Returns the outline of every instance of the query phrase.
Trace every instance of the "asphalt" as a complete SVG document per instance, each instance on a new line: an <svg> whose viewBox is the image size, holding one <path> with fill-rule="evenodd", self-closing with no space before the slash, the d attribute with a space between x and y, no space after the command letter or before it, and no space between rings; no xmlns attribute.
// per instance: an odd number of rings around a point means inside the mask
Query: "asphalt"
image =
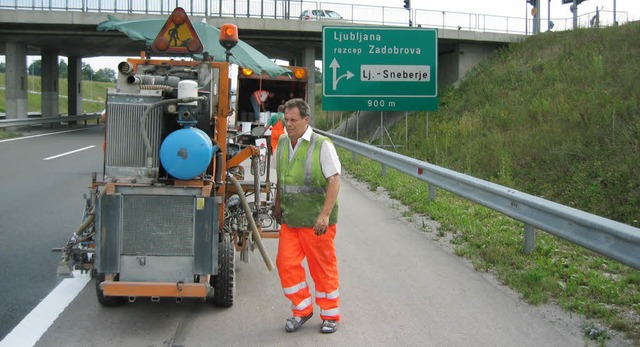
<svg viewBox="0 0 640 347"><path fill-rule="evenodd" d="M253 346L257 345L298 346L352 345L395 346L580 346L585 344L578 331L568 331L475 271L462 260L445 251L433 241L432 234L419 231L405 221L387 205L379 203L361 184L344 177L340 194L340 219L336 241L341 277L341 306L343 319L336 334L319 334L321 319L316 316L295 333L285 333L283 324L290 313L290 304L283 296L276 271L268 272L258 253L254 253L250 263L238 262L236 301L230 309L215 308L199 300L186 300L179 304L167 298L156 304L140 299L134 303L115 308L104 308L97 303L93 281L89 282L42 336L35 346ZM0 143L0 175L8 183L0 187L0 239L2 270L0 276L1 304L0 320L3 336L10 330L60 282L54 275L59 255L48 252L50 248L61 246L72 228L78 225L82 209L82 197L93 171L101 171L100 143L102 127L59 135ZM96 148L48 161L42 158L95 144ZM277 251L277 240L264 240L273 260Z"/></svg>
<svg viewBox="0 0 640 347"><path fill-rule="evenodd" d="M83 207L83 194L90 182L92 172L102 170L101 147L103 127L99 126L61 134L9 141L0 141L0 177L3 183L0 187L0 291L0 336L0 340L35 307L60 282L55 273L60 255L50 252L51 248L63 246L73 229L79 225ZM85 147L95 144L94 148L56 159L44 161L44 158ZM42 132L32 132L26 135L35 135Z"/></svg>
<svg viewBox="0 0 640 347"><path fill-rule="evenodd" d="M340 219L336 241L341 275L341 307L343 319L336 333L329 335L319 333L321 321L316 315L294 334L284 332L284 321L290 314L290 304L283 296L276 271L269 273L256 252L249 263L238 263L237 293L234 307L227 309L214 308L199 300L186 300L180 304L167 299L155 304L143 299L119 308L104 308L97 303L93 285L91 281L38 342L36 346L126 346L302 346L355 345L374 346L579 346L584 344L580 336L559 328L542 315L532 313L531 308L503 289L474 271L461 260L445 251L434 242L431 235L417 230L405 222L395 213L371 197L357 183L344 178L340 195ZM273 259L277 251L277 240L265 240L266 246Z"/></svg>

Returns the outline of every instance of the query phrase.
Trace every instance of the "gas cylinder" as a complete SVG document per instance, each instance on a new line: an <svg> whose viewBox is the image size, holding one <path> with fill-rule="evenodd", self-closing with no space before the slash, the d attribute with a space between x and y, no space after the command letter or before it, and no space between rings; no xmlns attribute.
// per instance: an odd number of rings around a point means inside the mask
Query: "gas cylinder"
<svg viewBox="0 0 640 347"><path fill-rule="evenodd" d="M190 127L185 128L175 131L168 135L163 142L160 148L160 158L162 165L169 175L180 180L188 180L198 176L204 172L211 162L214 152L214 147L210 138L205 132L199 129Z"/></svg>

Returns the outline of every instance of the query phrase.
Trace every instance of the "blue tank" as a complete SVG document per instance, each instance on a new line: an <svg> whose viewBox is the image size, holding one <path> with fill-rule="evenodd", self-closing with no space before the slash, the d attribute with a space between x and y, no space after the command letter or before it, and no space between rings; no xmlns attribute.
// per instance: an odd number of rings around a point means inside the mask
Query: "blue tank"
<svg viewBox="0 0 640 347"><path fill-rule="evenodd" d="M211 162L214 152L214 148L211 140L205 132L196 128L184 128L173 132L166 137L160 148L160 160L165 170L173 177L182 180L188 180L198 176L204 172Z"/></svg>

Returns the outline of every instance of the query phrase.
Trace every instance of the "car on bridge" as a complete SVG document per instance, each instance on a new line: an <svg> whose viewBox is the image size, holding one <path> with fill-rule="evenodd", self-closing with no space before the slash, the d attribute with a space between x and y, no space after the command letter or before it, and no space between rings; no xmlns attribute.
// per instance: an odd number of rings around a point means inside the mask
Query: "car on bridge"
<svg viewBox="0 0 640 347"><path fill-rule="evenodd" d="M343 17L335 11L318 9L319 10L304 10L300 16L300 20L343 20Z"/></svg>

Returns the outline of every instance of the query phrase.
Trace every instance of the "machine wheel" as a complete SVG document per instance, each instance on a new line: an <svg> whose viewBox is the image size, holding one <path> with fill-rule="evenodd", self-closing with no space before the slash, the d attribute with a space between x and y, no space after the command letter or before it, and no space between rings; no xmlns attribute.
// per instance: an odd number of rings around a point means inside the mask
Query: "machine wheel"
<svg viewBox="0 0 640 347"><path fill-rule="evenodd" d="M96 293L98 301L101 305L108 307L112 307L119 306L123 305L126 301L124 297L119 297L105 296L103 292L100 288L100 284L105 280L105 273L98 273L95 277L96 289Z"/></svg>
<svg viewBox="0 0 640 347"><path fill-rule="evenodd" d="M218 274L214 276L211 276L211 283L214 289L213 297L210 299L210 303L215 306L227 308L232 306L233 304L235 293L235 248L230 237L224 237L223 241L219 245L219 252L218 257L219 263Z"/></svg>

